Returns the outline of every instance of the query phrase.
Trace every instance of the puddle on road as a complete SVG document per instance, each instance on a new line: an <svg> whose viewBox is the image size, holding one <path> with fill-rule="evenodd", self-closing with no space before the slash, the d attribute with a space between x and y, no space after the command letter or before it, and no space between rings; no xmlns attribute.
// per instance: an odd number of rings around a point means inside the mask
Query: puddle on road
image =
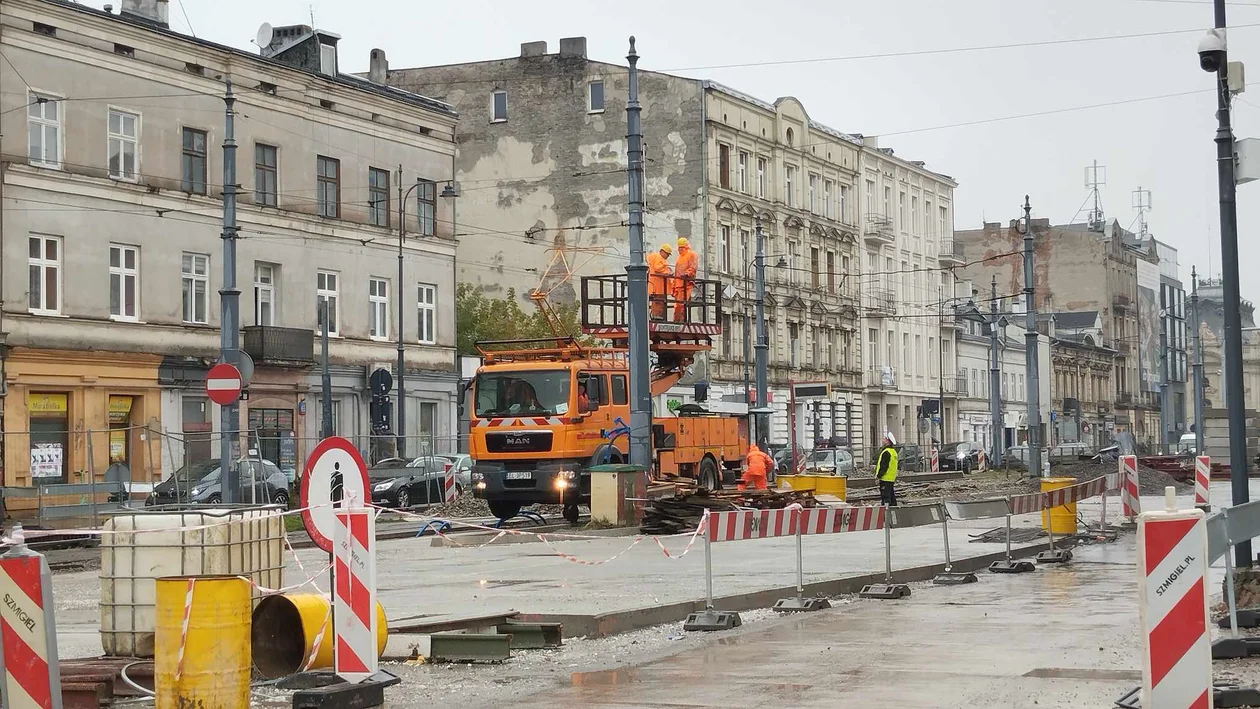
<svg viewBox="0 0 1260 709"><path fill-rule="evenodd" d="M1045 678L1091 680L1141 681L1142 675L1140 671L1132 670L1115 670L1080 668L1036 668L1022 676L1032 678Z"/></svg>
<svg viewBox="0 0 1260 709"><path fill-rule="evenodd" d="M632 668L572 673L571 684L576 687L608 686L632 684L638 682L636 669Z"/></svg>

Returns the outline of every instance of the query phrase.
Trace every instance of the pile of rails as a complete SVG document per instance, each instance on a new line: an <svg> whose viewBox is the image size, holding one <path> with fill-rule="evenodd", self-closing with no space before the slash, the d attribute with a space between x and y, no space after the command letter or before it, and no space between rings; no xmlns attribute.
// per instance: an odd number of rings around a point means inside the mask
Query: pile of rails
<svg viewBox="0 0 1260 709"><path fill-rule="evenodd" d="M819 506L811 492L787 490L735 490L713 491L684 486L671 495L654 499L646 505L641 530L644 534L663 535L687 533L697 529L706 510L717 511L730 511L738 508L749 509L782 509L794 503L807 508Z"/></svg>

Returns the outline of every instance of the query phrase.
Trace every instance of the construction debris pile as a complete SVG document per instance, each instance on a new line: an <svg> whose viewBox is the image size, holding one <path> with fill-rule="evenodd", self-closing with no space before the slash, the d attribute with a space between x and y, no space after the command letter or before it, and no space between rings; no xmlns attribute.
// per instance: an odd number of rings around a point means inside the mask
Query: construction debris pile
<svg viewBox="0 0 1260 709"><path fill-rule="evenodd" d="M640 531L646 534L663 535L687 533L697 529L706 510L727 511L738 509L782 509L794 503L807 508L818 506L813 494L807 491L757 490L738 491L734 490L712 491L702 489L683 490L671 496L655 499L646 505Z"/></svg>

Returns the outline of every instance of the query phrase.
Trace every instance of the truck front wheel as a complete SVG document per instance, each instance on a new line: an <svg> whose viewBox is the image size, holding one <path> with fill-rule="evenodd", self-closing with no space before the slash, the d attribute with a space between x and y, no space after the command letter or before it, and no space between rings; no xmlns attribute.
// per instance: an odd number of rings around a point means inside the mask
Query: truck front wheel
<svg viewBox="0 0 1260 709"><path fill-rule="evenodd" d="M710 491L715 491L720 489L721 485L720 473L716 462L710 457L705 456L699 464L697 479L699 486Z"/></svg>
<svg viewBox="0 0 1260 709"><path fill-rule="evenodd" d="M489 501L488 504L491 514L501 520L508 520L518 515L521 509L521 504L516 502L496 501Z"/></svg>

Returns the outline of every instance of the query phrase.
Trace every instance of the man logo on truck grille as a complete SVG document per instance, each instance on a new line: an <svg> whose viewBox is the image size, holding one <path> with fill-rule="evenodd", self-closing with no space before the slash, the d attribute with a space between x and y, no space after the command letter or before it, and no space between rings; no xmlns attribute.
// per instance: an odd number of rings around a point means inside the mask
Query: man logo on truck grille
<svg viewBox="0 0 1260 709"><path fill-rule="evenodd" d="M527 436L509 436L505 438L505 444L511 446L529 446L532 442L531 438Z"/></svg>

